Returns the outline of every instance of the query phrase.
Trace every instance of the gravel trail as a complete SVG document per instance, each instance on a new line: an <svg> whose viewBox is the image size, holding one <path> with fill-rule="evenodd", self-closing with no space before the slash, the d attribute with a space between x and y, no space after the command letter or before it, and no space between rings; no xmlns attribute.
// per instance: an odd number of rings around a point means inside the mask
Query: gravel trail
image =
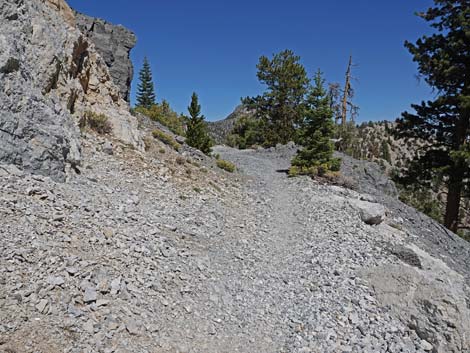
<svg viewBox="0 0 470 353"><path fill-rule="evenodd" d="M134 352L141 353L306 352L317 353L340 352L427 352L430 346L427 336L406 324L389 306L380 304L364 273L374 268L396 266L402 262L387 249L405 243L405 233L386 225L373 227L365 224L351 202L361 197L356 192L315 182L308 178L288 178L285 173L294 149L242 151L217 146L215 152L236 164L239 170L234 175L216 170L202 173L201 165L179 159L171 165L172 154L166 155L167 161L149 158L117 146L112 157L94 147L101 144L92 137L83 147L87 163L81 173L64 184L56 183L46 178L25 176L14 170L0 169L0 215L4 221L0 256L0 350L33 353L119 353Z"/></svg>

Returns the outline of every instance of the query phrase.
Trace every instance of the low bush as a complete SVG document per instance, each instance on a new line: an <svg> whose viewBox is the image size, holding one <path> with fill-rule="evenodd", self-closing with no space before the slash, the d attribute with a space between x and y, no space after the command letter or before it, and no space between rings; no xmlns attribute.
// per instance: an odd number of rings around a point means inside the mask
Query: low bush
<svg viewBox="0 0 470 353"><path fill-rule="evenodd" d="M217 162L217 166L222 169L228 172L232 173L236 170L236 166L232 163L228 161L222 159L218 159Z"/></svg>
<svg viewBox="0 0 470 353"><path fill-rule="evenodd" d="M177 156L176 160L175 160L178 165L184 165L186 161L184 160L186 159L180 156Z"/></svg>
<svg viewBox="0 0 470 353"><path fill-rule="evenodd" d="M98 114L94 112L88 111L83 114L83 115L79 122L79 126L81 130L88 128L100 134L107 134L111 133L112 129L111 125L107 116L103 114Z"/></svg>
<svg viewBox="0 0 470 353"><path fill-rule="evenodd" d="M168 102L164 100L161 104L157 104L153 105L149 108L140 107L136 107L134 111L145 115L151 119L160 123L165 126L176 135L185 136L185 118L172 110Z"/></svg>
<svg viewBox="0 0 470 353"><path fill-rule="evenodd" d="M181 146L179 145L173 137L165 133L160 130L154 130L152 133L153 137L170 146L177 151L179 150Z"/></svg>
<svg viewBox="0 0 470 353"><path fill-rule="evenodd" d="M293 177L301 175L307 175L313 177L324 177L330 175L339 175L339 171L341 166L341 159L334 158L327 162L309 167L299 166L294 165L290 168L288 172L289 176Z"/></svg>

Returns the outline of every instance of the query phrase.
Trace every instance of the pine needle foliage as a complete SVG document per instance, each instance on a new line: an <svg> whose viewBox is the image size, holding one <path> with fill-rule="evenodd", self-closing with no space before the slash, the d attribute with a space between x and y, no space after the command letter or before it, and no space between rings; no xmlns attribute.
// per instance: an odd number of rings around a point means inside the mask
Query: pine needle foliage
<svg viewBox="0 0 470 353"><path fill-rule="evenodd" d="M292 161L293 168L292 173L301 174L312 174L323 175L329 172L334 172L339 170L340 164L340 159L333 158L334 146L332 141L335 125L334 127L333 113L330 102L330 97L324 86L325 82L319 69L314 78L314 84L311 88L306 100L304 117L299 132L299 140L303 147L297 154Z"/></svg>
<svg viewBox="0 0 470 353"><path fill-rule="evenodd" d="M201 113L201 105L199 104L198 95L193 92L190 105L188 108L189 116L187 123L186 142L188 145L198 149L207 155L211 153L212 141L208 134L206 125L205 118Z"/></svg>
<svg viewBox="0 0 470 353"><path fill-rule="evenodd" d="M139 73L139 80L137 96L137 105L144 108L149 109L155 104L156 97L155 95L154 86L151 69L148 59L145 56L143 66Z"/></svg>
<svg viewBox="0 0 470 353"><path fill-rule="evenodd" d="M439 93L435 100L412 105L415 112L405 112L398 122L399 136L423 139L431 143L420 159L420 168L414 170L413 181L426 182L438 176L444 179L448 190L444 225L456 233L458 229L461 197L467 191L470 174L470 97L470 62L469 58L470 46L470 2L458 0L434 0L434 7L430 7L426 12L421 12L417 15L426 21L436 30L434 34L421 37L416 43L406 42L405 45L413 56L413 60L417 63L420 76Z"/></svg>
<svg viewBox="0 0 470 353"><path fill-rule="evenodd" d="M257 67L258 71L257 76L259 80L262 84L266 85L267 89L264 94L256 97L247 97L242 100L245 105L256 112L256 117L262 120L262 124L264 141L264 146L274 146L279 143L284 144L295 139L296 133L296 126L302 118L303 110L303 101L309 85L309 81L306 70L300 62L300 57L295 55L293 51L289 50L285 50L275 55L270 59L265 56L261 56Z"/></svg>

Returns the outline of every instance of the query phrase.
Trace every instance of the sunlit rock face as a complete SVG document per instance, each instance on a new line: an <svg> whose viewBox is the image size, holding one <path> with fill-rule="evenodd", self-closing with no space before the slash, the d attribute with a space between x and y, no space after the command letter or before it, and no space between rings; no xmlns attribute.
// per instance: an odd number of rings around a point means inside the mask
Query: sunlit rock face
<svg viewBox="0 0 470 353"><path fill-rule="evenodd" d="M129 112L129 105L121 95L119 87L114 83L107 65L90 39L77 28L74 13L63 0L3 0L0 7L0 162L18 165L28 171L50 176L58 180L64 180L67 163L76 167L80 162L80 138L77 122L86 110L108 115L114 136L138 148L142 146L136 122Z"/></svg>

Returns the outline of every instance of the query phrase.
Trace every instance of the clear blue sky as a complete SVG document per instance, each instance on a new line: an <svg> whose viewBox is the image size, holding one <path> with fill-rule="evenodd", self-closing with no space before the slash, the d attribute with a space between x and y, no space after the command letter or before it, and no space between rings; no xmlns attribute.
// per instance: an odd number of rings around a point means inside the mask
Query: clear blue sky
<svg viewBox="0 0 470 353"><path fill-rule="evenodd" d="M226 117L240 102L240 97L260 94L263 90L256 77L256 65L261 55L269 55L284 49L293 49L300 57L311 75L320 67L329 82L343 82L348 58L351 52L358 67L354 69L356 96L356 103L361 107L359 121L394 119L411 104L432 97L432 90L416 78L416 66L403 44L406 39L413 41L430 30L426 23L414 15L414 11L427 9L432 4L432 0L412 1L344 0L292 0L288 1L266 0L243 0L231 1L209 0L173 0L169 1L129 0L100 1L84 0L68 0L69 4L78 11L126 26L135 32L138 38L138 43L132 54L135 70L132 95L134 100L138 73L144 56L148 56L152 66L158 100L167 99L177 112L185 112L193 90L199 94L203 112L208 120L216 120Z"/></svg>

